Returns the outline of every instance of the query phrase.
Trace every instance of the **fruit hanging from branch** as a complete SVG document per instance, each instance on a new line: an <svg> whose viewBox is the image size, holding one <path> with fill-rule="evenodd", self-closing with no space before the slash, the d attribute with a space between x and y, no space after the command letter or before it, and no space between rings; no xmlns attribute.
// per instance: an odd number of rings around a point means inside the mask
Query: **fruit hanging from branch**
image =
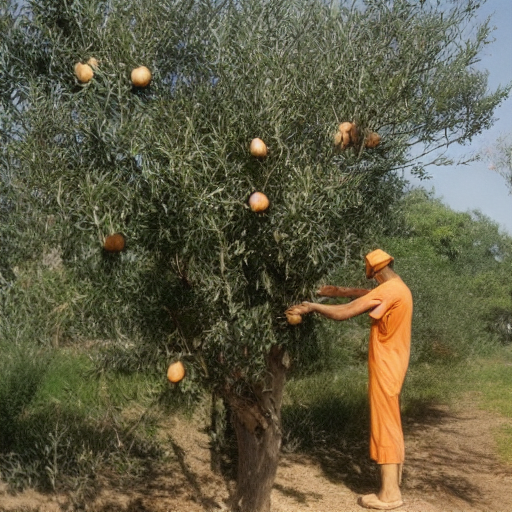
<svg viewBox="0 0 512 512"><path fill-rule="evenodd" d="M116 233L106 237L103 246L105 251L112 253L117 253L123 251L125 247L125 240L124 236L120 233Z"/></svg>
<svg viewBox="0 0 512 512"><path fill-rule="evenodd" d="M375 148L379 145L381 141L381 137L378 133L374 132L370 132L367 136L365 140L365 147L371 149Z"/></svg>
<svg viewBox="0 0 512 512"><path fill-rule="evenodd" d="M265 143L262 139L258 138L254 138L251 142L250 147L250 151L251 155L257 158L265 158L267 155L268 151L267 147Z"/></svg>
<svg viewBox="0 0 512 512"><path fill-rule="evenodd" d="M359 138L358 131L355 123L351 122L344 122L339 125L337 132L334 137L334 144L335 148L339 150L343 150L349 147L354 146L358 144Z"/></svg>
<svg viewBox="0 0 512 512"><path fill-rule="evenodd" d="M167 371L167 376L168 380L172 383L178 383L184 378L185 374L185 367L181 361L176 361L171 363Z"/></svg>
<svg viewBox="0 0 512 512"><path fill-rule="evenodd" d="M267 196L261 192L255 191L257 192L253 192L249 198L249 205L252 211L257 213L266 211L270 205L269 200Z"/></svg>
<svg viewBox="0 0 512 512"><path fill-rule="evenodd" d="M300 324L302 321L302 316L297 314L294 314L286 313L286 317L289 324L294 325Z"/></svg>
<svg viewBox="0 0 512 512"><path fill-rule="evenodd" d="M151 81L152 76L150 70L145 66L140 66L140 67L133 69L131 73L131 79L132 83L135 87L139 87L143 88L148 86Z"/></svg>
<svg viewBox="0 0 512 512"><path fill-rule="evenodd" d="M74 68L75 74L78 80L82 83L87 83L91 80L94 75L93 69L87 64L83 64L80 62L76 63Z"/></svg>

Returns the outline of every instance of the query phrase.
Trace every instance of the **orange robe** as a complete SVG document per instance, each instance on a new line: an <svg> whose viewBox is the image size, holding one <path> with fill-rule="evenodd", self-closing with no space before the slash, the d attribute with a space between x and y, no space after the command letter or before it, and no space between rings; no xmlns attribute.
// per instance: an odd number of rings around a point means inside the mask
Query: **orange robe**
<svg viewBox="0 0 512 512"><path fill-rule="evenodd" d="M369 346L368 366L369 370L369 393L371 424L370 457L379 464L399 464L404 462L405 451L400 412L399 396L409 363L413 304L411 291L398 276L381 284L357 301L370 301L374 304L379 303L369 314L372 319Z"/></svg>

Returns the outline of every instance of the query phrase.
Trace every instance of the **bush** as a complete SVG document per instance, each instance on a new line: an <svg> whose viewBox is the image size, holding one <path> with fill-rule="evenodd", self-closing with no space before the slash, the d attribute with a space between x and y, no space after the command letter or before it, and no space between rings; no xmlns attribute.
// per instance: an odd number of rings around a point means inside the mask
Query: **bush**
<svg viewBox="0 0 512 512"><path fill-rule="evenodd" d="M94 480L96 470L108 462L111 467L138 468L142 459L159 457L161 452L150 436L159 415L152 405L156 404L162 391L162 383L142 375L123 376L105 375L95 378L91 358L78 352L37 347L30 341L11 343L4 339L1 347L3 356L0 362L0 477L15 489L31 486L46 489L55 489L64 485L76 488Z"/></svg>

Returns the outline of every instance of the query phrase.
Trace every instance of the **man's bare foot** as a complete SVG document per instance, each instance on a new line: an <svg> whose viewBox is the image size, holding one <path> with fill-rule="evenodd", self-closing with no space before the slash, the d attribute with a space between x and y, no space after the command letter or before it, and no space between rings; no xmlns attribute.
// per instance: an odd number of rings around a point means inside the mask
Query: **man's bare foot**
<svg viewBox="0 0 512 512"><path fill-rule="evenodd" d="M385 502L380 499L376 494L371 494L360 497L358 500L358 504L364 508L380 510L392 510L397 508L403 505L404 503L401 499L389 502Z"/></svg>

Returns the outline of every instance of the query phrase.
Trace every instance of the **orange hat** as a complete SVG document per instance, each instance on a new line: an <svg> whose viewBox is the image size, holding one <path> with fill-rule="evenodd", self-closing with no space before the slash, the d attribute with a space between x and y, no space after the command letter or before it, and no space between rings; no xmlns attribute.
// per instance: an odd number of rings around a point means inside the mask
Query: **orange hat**
<svg viewBox="0 0 512 512"><path fill-rule="evenodd" d="M380 249L376 249L365 256L366 269L366 275L367 279L373 278L375 274L394 261L394 258L385 252Z"/></svg>

